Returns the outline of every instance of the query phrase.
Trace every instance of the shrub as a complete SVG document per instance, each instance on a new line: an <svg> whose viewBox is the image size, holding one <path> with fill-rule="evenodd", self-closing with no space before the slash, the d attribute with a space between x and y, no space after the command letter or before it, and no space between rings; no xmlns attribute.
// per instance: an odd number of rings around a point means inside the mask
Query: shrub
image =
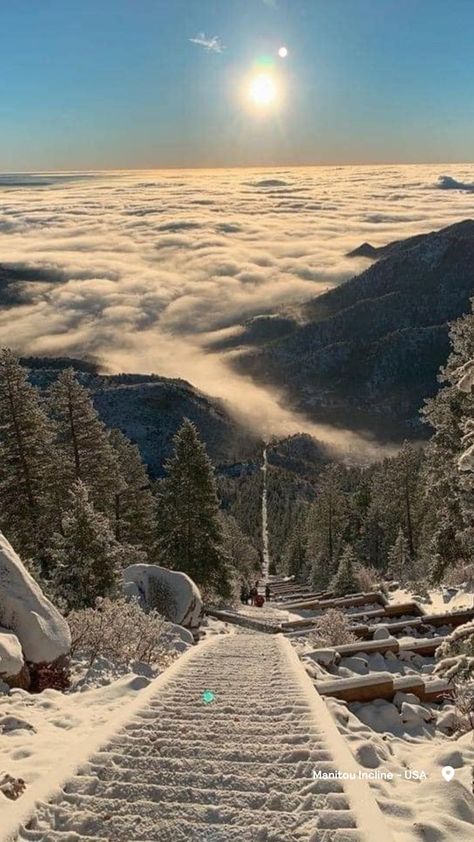
<svg viewBox="0 0 474 842"><path fill-rule="evenodd" d="M70 627L72 640L71 655L80 654L87 657L90 669L98 657L105 657L119 664L127 664L132 661L137 660L150 664L160 661L164 655L163 636L166 621L154 610L144 613L136 601L129 601L123 598L114 601L108 598L97 599L95 607L75 610L70 613L67 618Z"/></svg>
<svg viewBox="0 0 474 842"><path fill-rule="evenodd" d="M356 566L355 574L359 589L363 592L377 591L379 587L380 576L374 568L360 564Z"/></svg>
<svg viewBox="0 0 474 842"><path fill-rule="evenodd" d="M461 563L451 567L447 570L442 583L450 587L459 587L465 584L469 587L474 586L474 563L465 564Z"/></svg>
<svg viewBox="0 0 474 842"><path fill-rule="evenodd" d="M474 729L474 620L457 628L445 639L436 652L436 660L435 673L439 676L444 678L453 685L453 698L458 716L458 730L462 731Z"/></svg>
<svg viewBox="0 0 474 842"><path fill-rule="evenodd" d="M326 647L332 647L355 642L357 638L350 629L350 624L348 618L343 612L336 609L328 609L325 613L318 618L314 625L314 629L309 636L310 642L315 646L319 648Z"/></svg>

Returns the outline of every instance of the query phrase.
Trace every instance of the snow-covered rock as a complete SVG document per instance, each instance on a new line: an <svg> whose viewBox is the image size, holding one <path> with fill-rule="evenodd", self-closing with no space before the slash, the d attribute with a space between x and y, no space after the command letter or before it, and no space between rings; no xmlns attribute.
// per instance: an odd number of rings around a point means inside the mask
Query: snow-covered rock
<svg viewBox="0 0 474 842"><path fill-rule="evenodd" d="M33 664L50 664L69 653L71 642L69 627L62 616L42 592L39 586L24 567L20 559L2 533L0 531L0 625L13 632L19 640L26 661Z"/></svg>
<svg viewBox="0 0 474 842"><path fill-rule="evenodd" d="M366 659L359 657L353 656L351 657L343 658L340 663L340 666L345 668L358 675L364 675L368 674L368 664Z"/></svg>
<svg viewBox="0 0 474 842"><path fill-rule="evenodd" d="M373 633L373 640L382 640L387 639L391 637L389 629L383 625L378 625Z"/></svg>
<svg viewBox="0 0 474 842"><path fill-rule="evenodd" d="M412 704L404 701L401 706L401 718L403 723L411 725L418 725L424 722L431 722L435 717L434 713L430 710L422 705L418 704Z"/></svg>
<svg viewBox="0 0 474 842"><path fill-rule="evenodd" d="M194 645L194 638L191 631L180 625L173 623L168 623L163 634L163 642L166 644L170 651L174 651L176 653L181 653L187 650L190 646Z"/></svg>
<svg viewBox="0 0 474 842"><path fill-rule="evenodd" d="M128 567L123 571L124 589L125 596L136 596L144 608L154 608L167 619L194 632L199 628L202 612L203 603L199 589L192 579L182 572L173 571L157 565L145 564L136 564Z"/></svg>
<svg viewBox="0 0 474 842"><path fill-rule="evenodd" d="M444 709L438 716L437 721L437 728L445 734L450 735L454 733L458 727L460 718L456 711L455 706Z"/></svg>
<svg viewBox="0 0 474 842"><path fill-rule="evenodd" d="M29 671L25 663L20 643L17 637L7 630L0 628L0 679L10 687L20 687L27 689L30 683Z"/></svg>
<svg viewBox="0 0 474 842"><path fill-rule="evenodd" d="M400 710L402 706L405 703L417 705L420 703L419 697L412 693L406 693L399 691L394 694L393 700L393 704Z"/></svg>
<svg viewBox="0 0 474 842"><path fill-rule="evenodd" d="M313 650L305 654L308 658L323 666L327 667L331 666L335 663L337 655L338 654L336 650L331 648L323 648L319 649Z"/></svg>

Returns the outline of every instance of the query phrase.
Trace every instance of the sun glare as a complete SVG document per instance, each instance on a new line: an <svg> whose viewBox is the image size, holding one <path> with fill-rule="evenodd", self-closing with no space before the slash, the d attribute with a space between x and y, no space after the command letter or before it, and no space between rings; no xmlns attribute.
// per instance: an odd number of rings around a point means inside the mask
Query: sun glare
<svg viewBox="0 0 474 842"><path fill-rule="evenodd" d="M255 105L262 106L269 106L274 103L277 97L277 88L274 80L270 74L266 73L260 73L251 79L249 87L249 94L250 98Z"/></svg>

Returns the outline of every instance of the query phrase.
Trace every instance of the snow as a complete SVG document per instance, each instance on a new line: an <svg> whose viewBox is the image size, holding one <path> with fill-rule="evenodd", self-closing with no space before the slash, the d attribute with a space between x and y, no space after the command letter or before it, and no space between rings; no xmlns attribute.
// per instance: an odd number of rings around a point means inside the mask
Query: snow
<svg viewBox="0 0 474 842"><path fill-rule="evenodd" d="M0 842L7 839L22 817L31 810L36 799L47 797L64 780L111 734L132 714L136 705L144 704L150 693L155 693L174 671L179 660L189 657L186 650L194 651L188 630L168 623L166 640L168 660L181 656L158 676L161 667L137 663L128 666L116 665L105 659L98 659L92 668L79 658L72 662L72 690L67 693L49 689L35 695L16 688L5 695L0 694L0 780L6 775L5 786L13 786L12 781L23 780L26 786L25 793L16 803L0 796Z"/></svg>
<svg viewBox="0 0 474 842"><path fill-rule="evenodd" d="M470 394L474 387L474 360L469 360L454 373L459 376L457 387L463 392Z"/></svg>
<svg viewBox="0 0 474 842"><path fill-rule="evenodd" d="M426 609L427 613L443 613L464 608L471 608L474 604L474 593L470 590L460 587L458 588L436 588L428 590L429 599L426 603ZM390 593L390 602L398 604L412 601L414 597L412 592L399 587L396 591Z"/></svg>
<svg viewBox="0 0 474 842"><path fill-rule="evenodd" d="M6 630L0 628L0 676L13 677L18 675L24 667L24 661L20 642L16 636Z"/></svg>
<svg viewBox="0 0 474 842"><path fill-rule="evenodd" d="M192 649L123 711L120 721L112 710L111 721L100 730L100 754L97 750L97 735L82 748L82 756L94 753L74 777L79 755L53 774L55 784L68 778L67 785L50 804L40 803L26 838L47 840L55 829L74 839L77 833L125 842L135 838L153 839L157 842L211 841L230 842L284 838L288 842L327 838L359 838L345 828L357 827L364 842L388 841L392 838L366 782L315 781L313 771L326 772L336 766L356 772L359 767L342 740L322 700L318 698L290 644L280 636L244 633L214 637ZM13 830L20 815L25 816L27 802L33 806L33 793L28 790L10 810L9 830ZM213 705L204 705L200 698L203 688L209 685L215 694ZM43 799L50 793L37 785Z"/></svg>
<svg viewBox="0 0 474 842"><path fill-rule="evenodd" d="M447 703L441 706L441 715L437 714L437 707L401 701L402 715L394 704L381 700L367 704L347 704L335 699L327 699L328 706L358 761L369 769L377 768L393 775L393 779L374 780L370 785L392 831L396 842L452 842L471 842L474 837L474 803L471 793L471 777L474 760L474 746L471 732L454 738L446 735L446 723L453 720L453 706ZM454 780L448 783L442 779L441 769L448 765L456 769ZM418 780L409 776L414 770L423 771L427 778Z"/></svg>
<svg viewBox="0 0 474 842"><path fill-rule="evenodd" d="M192 630L197 630L200 623L203 605L200 592L196 584L184 573L167 569L158 565L144 564L136 564L128 567L123 571L124 591L127 596L137 596L144 605L150 608L154 607L171 621ZM156 585L163 590L161 596L164 605L154 603L154 589Z"/></svg>
<svg viewBox="0 0 474 842"><path fill-rule="evenodd" d="M55 662L60 656L68 654L71 642L69 628L65 620L43 593L38 585L24 567L20 559L2 533L0 531L0 624L15 633L19 640L26 660L35 664Z"/></svg>

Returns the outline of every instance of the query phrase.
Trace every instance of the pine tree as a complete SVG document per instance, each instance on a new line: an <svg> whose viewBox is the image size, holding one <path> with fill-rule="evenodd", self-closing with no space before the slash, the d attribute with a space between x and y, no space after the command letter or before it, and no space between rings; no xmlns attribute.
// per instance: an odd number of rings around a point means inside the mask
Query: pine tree
<svg viewBox="0 0 474 842"><path fill-rule="evenodd" d="M259 554L248 536L242 531L235 518L231 515L220 512L220 517L223 535L223 547L230 564L238 578L250 581L260 567Z"/></svg>
<svg viewBox="0 0 474 842"><path fill-rule="evenodd" d="M230 593L228 563L223 548L223 537L219 514L219 507L213 468L194 425L186 419L174 438L174 453L165 465L167 476L162 482L159 492L159 552L163 565L186 573L201 587L227 597Z"/></svg>
<svg viewBox="0 0 474 842"><path fill-rule="evenodd" d="M115 494L113 525L116 539L121 542L126 542L151 555L153 549L156 527L155 501L150 486L150 481L145 467L141 459L138 447L130 442L119 430L114 429L110 432L109 439L118 456L122 481Z"/></svg>
<svg viewBox="0 0 474 842"><path fill-rule="evenodd" d="M304 575L307 569L308 562L307 541L307 537L304 518L300 518L297 522L285 549L284 556L284 568L288 576L293 576L297 579L301 579Z"/></svg>
<svg viewBox="0 0 474 842"><path fill-rule="evenodd" d="M409 443L405 442L399 452L393 457L384 459L372 472L371 501L368 509L366 525L367 531L363 552L373 566L384 569L388 563L389 553L397 538L400 528L404 533L407 541L409 556L414 560L417 555L420 532L424 515L422 474L424 457L421 449Z"/></svg>
<svg viewBox="0 0 474 842"><path fill-rule="evenodd" d="M122 490L118 455L109 441L105 427L94 408L90 392L78 382L74 370L70 368L63 371L50 389L50 408L58 428L58 444L63 455L63 472L62 481L65 494L74 481L81 480L88 488L95 507L113 518L116 494Z"/></svg>
<svg viewBox="0 0 474 842"><path fill-rule="evenodd" d="M348 510L346 496L343 490L343 481L344 469L333 462L325 468L321 475L318 497L310 510L307 523L308 539L308 554L327 566L327 573L329 577L333 574L343 539L344 534L348 524Z"/></svg>
<svg viewBox="0 0 474 842"><path fill-rule="evenodd" d="M410 554L408 542L402 529L400 527L396 540L389 553L388 565L387 572L395 579L402 582L406 582L413 572L412 560Z"/></svg>
<svg viewBox="0 0 474 842"><path fill-rule="evenodd" d="M346 544L340 559L337 572L331 583L331 587L335 595L341 597L353 593L357 593L360 589L355 574L354 568L356 561L352 547Z"/></svg>
<svg viewBox="0 0 474 842"><path fill-rule="evenodd" d="M55 479L57 475L58 460L54 445L54 430L43 409L38 392L29 382L25 368L21 366L17 357L8 349L4 349L0 356L0 495L1 523L12 543L21 553L41 555L47 542L47 533L52 527L58 515Z"/></svg>
<svg viewBox="0 0 474 842"><path fill-rule="evenodd" d="M311 562L310 582L311 588L315 591L323 591L328 588L334 571L334 567L329 565L328 558L323 553L319 553Z"/></svg>
<svg viewBox="0 0 474 842"><path fill-rule="evenodd" d="M115 540L111 527L106 517L95 509L89 497L88 489L82 481L78 480L73 485L69 495L71 505L62 517L62 531L54 534L51 546L51 557L55 566L55 583L58 593L65 601L69 608L80 608L93 606L97 597L111 596L117 589L120 569L131 561L129 551Z"/></svg>
<svg viewBox="0 0 474 842"><path fill-rule="evenodd" d="M467 423L474 418L474 395L470 389L459 388L466 367L474 357L474 315L471 313L459 319L452 325L450 333L452 351L439 376L442 387L434 398L428 401L423 412L427 421L435 430L427 449L427 462L425 482L425 491L428 508L424 538L425 553L431 558L431 570L433 581L440 582L447 569L459 562L470 562L473 553L472 524L474 520L474 479L471 472L467 477L459 471L459 460L464 450L463 440Z"/></svg>

